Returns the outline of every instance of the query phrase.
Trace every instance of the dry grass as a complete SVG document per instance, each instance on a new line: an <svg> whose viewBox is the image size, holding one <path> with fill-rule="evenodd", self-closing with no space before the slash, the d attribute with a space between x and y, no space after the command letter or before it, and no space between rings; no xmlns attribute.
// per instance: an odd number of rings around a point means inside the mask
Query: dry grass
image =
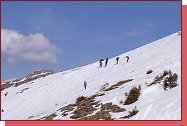
<svg viewBox="0 0 187 126"><path fill-rule="evenodd" d="M101 107L100 112L99 110L96 114L89 116L85 117L87 116L80 118L80 120L112 120L110 113L111 112L117 113L118 112L122 112L126 110L123 108L118 107L120 106L114 105L110 102L111 103L101 104L100 103Z"/></svg>
<svg viewBox="0 0 187 126"><path fill-rule="evenodd" d="M95 101L95 98L101 96L105 95L105 93L101 92L96 93L96 94L89 97L81 96L77 98L75 103L74 104L70 104L59 109L62 113L62 116L67 116L69 113L74 114L69 118L73 119L84 120L101 120L99 119L106 120L112 120L111 116L109 112L117 113L120 112L126 111L125 109L111 103L109 103L103 104L99 102L101 101ZM117 88L122 85L128 82L134 80L132 79L127 79L129 80L120 81L117 83L108 88L105 88L109 85L107 84L103 86L102 90L107 91ZM53 114L43 118L47 120L48 120L52 119L57 115ZM97 112L93 115L92 115L94 111L98 110L96 109L100 109L101 110Z"/></svg>
<svg viewBox="0 0 187 126"><path fill-rule="evenodd" d="M99 101L95 101L95 97L98 97L98 95L93 95L89 97L83 97L85 96L78 97L75 104L71 104L60 109L63 113L62 112L62 116L66 116L68 114L67 112L73 111L72 113L73 115L69 118L73 119L88 120L97 120L101 119L106 120L111 120L111 114L110 116L109 112L115 112L113 113L121 112L125 111L125 109L120 107L116 105L111 104L113 103L109 103L103 104L99 103ZM96 107L99 107L99 105L101 109L96 114L92 115L95 110L97 110ZM90 115L92 116L89 116Z"/></svg>
<svg viewBox="0 0 187 126"><path fill-rule="evenodd" d="M81 118L79 119L82 120L112 120L111 116L109 112L110 111L101 110L99 111L94 115Z"/></svg>
<svg viewBox="0 0 187 126"><path fill-rule="evenodd" d="M133 80L134 79L127 79L129 80L120 81L110 87L103 90L104 91L108 91L118 88L120 86Z"/></svg>
<svg viewBox="0 0 187 126"><path fill-rule="evenodd" d="M107 83L103 85L100 89L100 91L104 91L109 85L109 83Z"/></svg>
<svg viewBox="0 0 187 126"><path fill-rule="evenodd" d="M128 112L130 113L126 116L120 118L130 118L135 115L140 111L136 109L136 107L131 111Z"/></svg>
<svg viewBox="0 0 187 126"><path fill-rule="evenodd" d="M141 88L140 85L137 89L137 87L133 87L130 91L126 100L124 103L124 105L128 105L133 103L137 101L140 95Z"/></svg>
<svg viewBox="0 0 187 126"><path fill-rule="evenodd" d="M47 116L42 118L42 119L47 120L52 120L57 116L54 112L53 114Z"/></svg>
<svg viewBox="0 0 187 126"><path fill-rule="evenodd" d="M73 113L74 115L69 118L73 119L77 119L82 118L88 115L93 113L93 112L97 109L92 106L96 105L94 106L98 105L99 102L95 102L94 98L95 98L94 96L90 97L86 98L88 97L80 96L82 97L77 98L76 103L75 103L77 107L77 108Z"/></svg>
<svg viewBox="0 0 187 126"><path fill-rule="evenodd" d="M98 93L92 96L93 97L99 97L105 95L105 93Z"/></svg>
<svg viewBox="0 0 187 126"><path fill-rule="evenodd" d="M125 109L120 107L116 105L114 105L110 102L111 103L102 104L101 109L102 110L107 110L115 113L120 112L126 111L125 110Z"/></svg>
<svg viewBox="0 0 187 126"><path fill-rule="evenodd" d="M76 105L77 104L70 104L66 106L59 109L62 113L62 116L67 116L68 114L68 112L73 111L75 109Z"/></svg>

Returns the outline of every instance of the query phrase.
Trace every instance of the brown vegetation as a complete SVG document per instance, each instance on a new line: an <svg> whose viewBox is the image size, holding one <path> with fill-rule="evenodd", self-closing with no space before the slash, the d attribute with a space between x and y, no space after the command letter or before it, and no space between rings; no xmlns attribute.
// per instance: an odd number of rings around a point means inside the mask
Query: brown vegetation
<svg viewBox="0 0 187 126"><path fill-rule="evenodd" d="M140 95L141 86L140 88L140 85L137 89L137 87L133 87L130 91L126 100L124 103L124 105L128 105L133 103L137 101Z"/></svg>
<svg viewBox="0 0 187 126"><path fill-rule="evenodd" d="M145 73L148 74L149 74L153 72L152 70L149 70Z"/></svg>
<svg viewBox="0 0 187 126"><path fill-rule="evenodd" d="M146 86L150 86L156 84L160 84L161 82L164 78L166 76L172 73L170 70L169 71L165 71L161 74L156 76L154 80L151 84L150 84Z"/></svg>
<svg viewBox="0 0 187 126"><path fill-rule="evenodd" d="M169 71L165 71L161 74L156 76L153 82L146 86L150 86L154 84L161 84L159 83L163 82L163 87L165 91L169 86L170 89L177 86L178 84L177 83L178 75L176 73L172 73L171 70L167 70Z"/></svg>
<svg viewBox="0 0 187 126"><path fill-rule="evenodd" d="M53 114L47 116L42 118L42 119L47 120L52 120L57 116L54 112Z"/></svg>
<svg viewBox="0 0 187 126"><path fill-rule="evenodd" d="M170 89L175 87L179 84L177 84L178 75L176 73L172 74L172 73L168 76L170 77L167 77L164 81L164 85L163 86L165 91L168 86Z"/></svg>
<svg viewBox="0 0 187 126"><path fill-rule="evenodd" d="M130 118L135 115L139 112L139 109L138 111L136 107L131 111L128 112L130 113L126 116L120 118Z"/></svg>
<svg viewBox="0 0 187 126"><path fill-rule="evenodd" d="M120 81L108 88L103 90L104 91L108 91L118 88L120 86L133 80L134 79L127 79L129 80Z"/></svg>

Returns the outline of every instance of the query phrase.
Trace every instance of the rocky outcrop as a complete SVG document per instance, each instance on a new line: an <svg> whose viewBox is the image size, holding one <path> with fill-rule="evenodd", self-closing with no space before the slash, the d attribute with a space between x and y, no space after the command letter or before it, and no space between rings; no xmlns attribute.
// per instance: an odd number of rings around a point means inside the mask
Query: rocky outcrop
<svg viewBox="0 0 187 126"><path fill-rule="evenodd" d="M53 72L52 70L37 70L39 71L34 71L34 72L24 77L10 81L6 82L1 85L1 90L3 90L12 86L16 87L23 84L30 82L39 78L47 76L54 73Z"/></svg>

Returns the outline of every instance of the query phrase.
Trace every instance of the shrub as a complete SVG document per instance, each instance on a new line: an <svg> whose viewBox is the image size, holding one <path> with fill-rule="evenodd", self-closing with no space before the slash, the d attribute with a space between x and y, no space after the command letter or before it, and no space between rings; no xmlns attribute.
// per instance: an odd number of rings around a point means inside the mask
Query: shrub
<svg viewBox="0 0 187 126"><path fill-rule="evenodd" d="M163 82L164 78L168 75L171 75L172 74L171 70L166 71L166 69L162 74L158 75L154 78L154 81L150 84L146 86L150 86L154 84L160 84L162 80Z"/></svg>
<svg viewBox="0 0 187 126"><path fill-rule="evenodd" d="M165 91L169 86L170 89L177 86L178 84L177 83L178 75L176 73L172 73L171 70L166 71L165 69L161 75L157 75L152 83L146 86L150 86L154 84L161 84L159 83L163 82L163 87Z"/></svg>
<svg viewBox="0 0 187 126"><path fill-rule="evenodd" d="M163 85L165 91L169 86L170 89L177 86L178 84L177 83L178 75L176 73L172 74L174 73L170 73L169 76L170 77L168 77L164 80L164 84Z"/></svg>
<svg viewBox="0 0 187 126"><path fill-rule="evenodd" d="M107 110L111 111L115 113L117 112L121 112L125 111L125 109L113 104L110 102L111 103L102 104L101 109L102 110Z"/></svg>
<svg viewBox="0 0 187 126"><path fill-rule="evenodd" d="M145 73L148 74L149 74L153 72L152 70L149 70Z"/></svg>
<svg viewBox="0 0 187 126"><path fill-rule="evenodd" d="M128 115L121 118L130 118L135 115L139 112L139 109L138 111L136 107L131 111L129 111L129 115Z"/></svg>
<svg viewBox="0 0 187 126"><path fill-rule="evenodd" d="M93 111L97 110L92 106L88 104L84 105L86 106L79 106L73 113L75 114L69 118L71 118L74 119L83 117L93 113Z"/></svg>
<svg viewBox="0 0 187 126"><path fill-rule="evenodd" d="M54 112L53 114L47 116L41 119L48 120L52 120L57 116Z"/></svg>
<svg viewBox="0 0 187 126"><path fill-rule="evenodd" d="M129 113L128 117L131 117L135 115L140 111L136 109L131 110L133 111L129 111Z"/></svg>
<svg viewBox="0 0 187 126"><path fill-rule="evenodd" d="M164 78L167 74L168 75L172 74L171 70L165 71L167 70L165 70L162 75Z"/></svg>
<svg viewBox="0 0 187 126"><path fill-rule="evenodd" d="M137 101L140 95L141 86L140 85L137 89L137 87L133 87L130 91L126 100L124 103L124 105L128 105L133 103Z"/></svg>
<svg viewBox="0 0 187 126"><path fill-rule="evenodd" d="M87 98L83 96L81 96L77 98L76 103L78 103L85 100Z"/></svg>
<svg viewBox="0 0 187 126"><path fill-rule="evenodd" d="M66 106L59 109L61 112L69 112L74 110L76 106L76 104L70 104Z"/></svg>
<svg viewBox="0 0 187 126"><path fill-rule="evenodd" d="M93 115L81 118L80 120L97 120L101 119L106 120L112 120L111 116L109 112L110 111L103 110L98 111L95 115Z"/></svg>
<svg viewBox="0 0 187 126"><path fill-rule="evenodd" d="M77 98L75 105L77 107L75 111L72 113L75 114L70 117L72 119L77 119L82 118L88 115L94 113L92 112L96 110L96 108L94 108L94 105L96 105L100 102L95 102L94 97L95 99L95 96L87 97L89 98L82 96L81 96Z"/></svg>

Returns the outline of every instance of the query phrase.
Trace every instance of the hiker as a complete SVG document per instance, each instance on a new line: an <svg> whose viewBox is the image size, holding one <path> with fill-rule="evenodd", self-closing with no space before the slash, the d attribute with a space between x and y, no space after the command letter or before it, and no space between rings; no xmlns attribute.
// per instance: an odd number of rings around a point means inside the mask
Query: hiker
<svg viewBox="0 0 187 126"><path fill-rule="evenodd" d="M84 81L84 86L85 90L87 86L87 82L85 81Z"/></svg>
<svg viewBox="0 0 187 126"><path fill-rule="evenodd" d="M126 64L129 60L129 56L124 57L127 58Z"/></svg>
<svg viewBox="0 0 187 126"><path fill-rule="evenodd" d="M116 59L117 63L115 64L118 64L119 58L118 56Z"/></svg>
<svg viewBox="0 0 187 126"><path fill-rule="evenodd" d="M6 97L8 94L8 92L6 92L5 95Z"/></svg>
<svg viewBox="0 0 187 126"><path fill-rule="evenodd" d="M3 108L2 111L3 112L4 112Z"/></svg>
<svg viewBox="0 0 187 126"><path fill-rule="evenodd" d="M103 59L101 59L99 60L100 64L100 67L102 67L102 63Z"/></svg>
<svg viewBox="0 0 187 126"><path fill-rule="evenodd" d="M108 62L108 56L105 61L105 66L107 66Z"/></svg>

